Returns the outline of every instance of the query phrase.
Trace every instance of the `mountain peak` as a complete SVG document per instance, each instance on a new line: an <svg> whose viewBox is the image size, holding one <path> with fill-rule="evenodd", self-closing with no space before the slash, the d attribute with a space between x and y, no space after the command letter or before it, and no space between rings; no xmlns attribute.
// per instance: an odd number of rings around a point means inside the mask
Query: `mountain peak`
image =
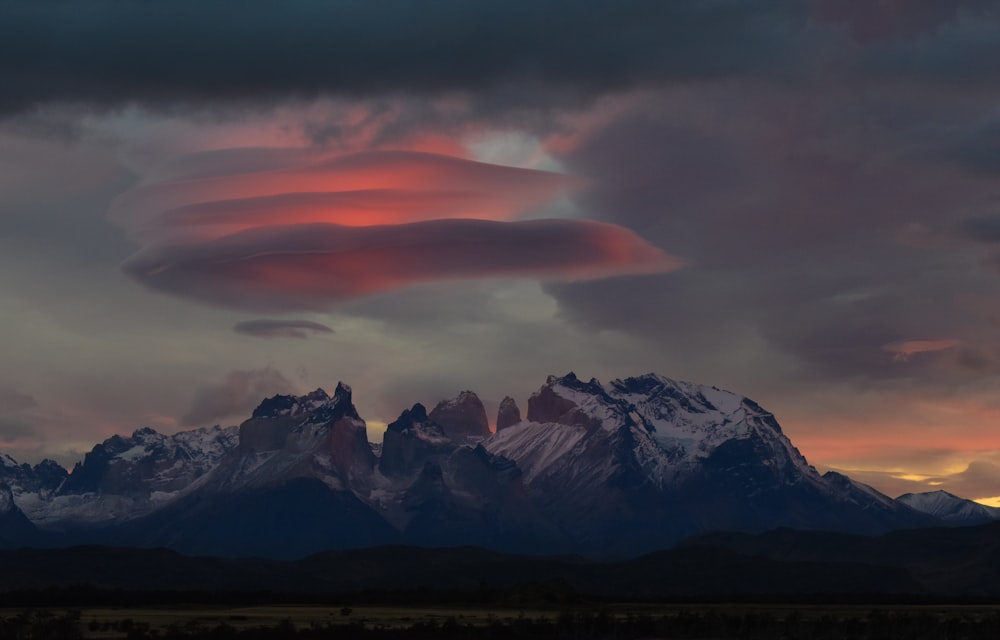
<svg viewBox="0 0 1000 640"><path fill-rule="evenodd" d="M520 410L515 400L511 396L506 396L499 404L496 427L497 432L521 422L521 417Z"/></svg>
<svg viewBox="0 0 1000 640"><path fill-rule="evenodd" d="M334 398L346 399L349 403L352 398L352 388L347 384L341 381L339 381L335 389ZM325 394L321 388L312 393L320 393Z"/></svg>
<svg viewBox="0 0 1000 640"><path fill-rule="evenodd" d="M457 441L470 437L486 438L490 435L489 424L483 403L474 392L466 390L459 393L455 399L440 401L428 415L429 419L437 423L448 437Z"/></svg>
<svg viewBox="0 0 1000 640"><path fill-rule="evenodd" d="M422 403L416 403L409 409L404 409L398 418L387 426L387 431L403 431L411 427L416 423L422 423L428 420L426 409Z"/></svg>
<svg viewBox="0 0 1000 640"><path fill-rule="evenodd" d="M330 401L331 397L320 387L312 392L301 396L278 394L262 401L252 413L252 418L266 418L289 417L309 412ZM350 403L350 388L340 383L337 388L337 393L334 398L346 396L347 402Z"/></svg>
<svg viewBox="0 0 1000 640"><path fill-rule="evenodd" d="M986 506L968 499L962 498L944 490L936 490L922 493L908 493L898 497L897 501L904 504L917 511L931 515L940 519L948 524L959 525L983 524L1000 519L1000 509Z"/></svg>

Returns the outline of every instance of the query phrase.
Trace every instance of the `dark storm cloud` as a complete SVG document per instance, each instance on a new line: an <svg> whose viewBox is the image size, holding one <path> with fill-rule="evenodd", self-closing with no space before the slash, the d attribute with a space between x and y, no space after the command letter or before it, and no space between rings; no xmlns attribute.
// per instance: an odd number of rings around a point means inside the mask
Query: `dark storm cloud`
<svg viewBox="0 0 1000 640"><path fill-rule="evenodd" d="M979 242L988 243L995 243L1000 242L1000 214L995 215L979 216L965 220L961 223L960 228L964 235Z"/></svg>
<svg viewBox="0 0 1000 640"><path fill-rule="evenodd" d="M237 323L233 328L235 332L259 338L289 338L306 339L310 332L315 333L327 334L334 333L333 329L321 323L303 320L278 320L257 319Z"/></svg>
<svg viewBox="0 0 1000 640"><path fill-rule="evenodd" d="M806 3L791 0L687 2L581 0L474 2L462 0L296 1L245 0L148 2L117 2L93 0L52 0L45 2L2 0L0 4L0 111L14 112L52 101L116 105L133 101L173 103L252 100L325 94L366 95L383 92L493 89L512 83L526 83L579 95L653 82L721 75L789 60L791 41L809 12ZM521 91L519 99L532 99L532 92Z"/></svg>
<svg viewBox="0 0 1000 640"><path fill-rule="evenodd" d="M979 17L992 11L991 0L812 0L816 19L847 25L857 40L866 43L886 39L911 39L968 16Z"/></svg>
<svg viewBox="0 0 1000 640"><path fill-rule="evenodd" d="M882 78L893 77L959 86L969 82L982 82L995 87L996 75L1000 68L1000 41L996 38L1000 27L1000 12L992 2L990 6L975 10L959 10L955 19L915 38L904 38L875 44L864 57L859 70Z"/></svg>
<svg viewBox="0 0 1000 640"><path fill-rule="evenodd" d="M190 408L180 421L186 426L206 426L227 419L238 421L247 418L260 401L266 397L279 393L294 393L294 385L282 374L273 368L268 367L258 370L239 370L229 372L222 381L204 386L196 392Z"/></svg>

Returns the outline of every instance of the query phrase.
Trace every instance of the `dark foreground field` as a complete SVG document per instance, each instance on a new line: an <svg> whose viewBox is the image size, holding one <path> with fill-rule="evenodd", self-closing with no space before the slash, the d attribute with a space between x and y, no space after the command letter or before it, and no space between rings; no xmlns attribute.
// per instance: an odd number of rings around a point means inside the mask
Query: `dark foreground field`
<svg viewBox="0 0 1000 640"><path fill-rule="evenodd" d="M273 638L452 639L564 638L568 639L758 639L792 638L811 639L1000 639L1000 606L972 605L892 605L718 604L581 603L574 606L520 608L507 606L437 605L416 607L396 605L366 606L333 603L325 605L226 606L184 605L133 607L90 607L79 609L0 609L0 638L35 639L101 638L106 639L269 639Z"/></svg>

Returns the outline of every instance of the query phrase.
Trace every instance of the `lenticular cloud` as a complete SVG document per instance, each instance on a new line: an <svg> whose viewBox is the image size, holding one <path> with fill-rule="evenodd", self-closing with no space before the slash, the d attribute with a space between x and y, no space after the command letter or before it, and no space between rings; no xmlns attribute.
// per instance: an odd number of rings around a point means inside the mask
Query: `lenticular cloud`
<svg viewBox="0 0 1000 640"><path fill-rule="evenodd" d="M296 150L231 150L182 159L116 200L109 215L143 246L125 265L125 271L150 288L205 303L258 311L324 310L358 297L436 280L493 277L522 277L552 280L596 279L616 275L662 273L678 268L682 263L620 226L577 219L525 219L574 186L572 178L556 173L478 162L458 157L412 151L371 151L327 157Z"/></svg>

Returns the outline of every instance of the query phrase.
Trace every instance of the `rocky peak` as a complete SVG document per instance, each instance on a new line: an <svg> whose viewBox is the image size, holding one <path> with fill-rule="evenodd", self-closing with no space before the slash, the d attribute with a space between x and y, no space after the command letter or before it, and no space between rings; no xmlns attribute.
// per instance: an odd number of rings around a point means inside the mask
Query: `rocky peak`
<svg viewBox="0 0 1000 640"><path fill-rule="evenodd" d="M488 419L482 402L474 392L466 390L461 392L455 399L440 401L428 415L428 418L439 425L447 436L456 441L461 441L469 437L485 438L490 435Z"/></svg>
<svg viewBox="0 0 1000 640"><path fill-rule="evenodd" d="M404 410L398 419L388 425L383 440L379 467L384 474L411 474L428 459L451 450L455 446L439 424L430 419L423 404L418 403L408 410Z"/></svg>
<svg viewBox="0 0 1000 640"><path fill-rule="evenodd" d="M417 423L425 423L428 419L426 408L420 403L415 403L411 409L404 409L399 418L387 426L387 431L398 432L402 432L411 428Z"/></svg>
<svg viewBox="0 0 1000 640"><path fill-rule="evenodd" d="M252 413L252 418L266 418L289 417L313 411L330 400L330 396L321 388L317 388L316 390L303 396L285 395L278 394L262 401ZM346 387L346 392L349 404L350 400L350 388ZM341 391L342 383L337 386L337 391Z"/></svg>
<svg viewBox="0 0 1000 640"><path fill-rule="evenodd" d="M590 380L585 382L579 379L575 373L571 371L561 378L554 378L554 384L560 385L572 390L587 394L598 396L607 396L607 392L597 379L592 377ZM551 375L548 379L553 379Z"/></svg>
<svg viewBox="0 0 1000 640"><path fill-rule="evenodd" d="M68 475L66 469L50 459L46 459L33 466L26 463L19 464L12 458L5 454L0 454L0 484L8 484L17 496L25 492L49 494L60 486Z"/></svg>
<svg viewBox="0 0 1000 640"><path fill-rule="evenodd" d="M360 420L360 416L352 402L352 390L350 386L342 382L338 382L334 395L320 402L312 409L313 413L308 419L308 423L313 424L333 423L345 417Z"/></svg>
<svg viewBox="0 0 1000 640"><path fill-rule="evenodd" d="M513 426L521 421L521 417L520 410L513 398L507 395L500 403L498 411L496 426L497 431Z"/></svg>
<svg viewBox="0 0 1000 640"><path fill-rule="evenodd" d="M528 403L527 418L530 422L545 423L554 423L578 426L589 426L592 422L591 418L581 409L578 396L587 394L588 383L580 383L574 374L570 373L566 376L559 378L549 376L545 385L529 397ZM575 392L582 389L583 394ZM601 394L605 395L602 388Z"/></svg>

